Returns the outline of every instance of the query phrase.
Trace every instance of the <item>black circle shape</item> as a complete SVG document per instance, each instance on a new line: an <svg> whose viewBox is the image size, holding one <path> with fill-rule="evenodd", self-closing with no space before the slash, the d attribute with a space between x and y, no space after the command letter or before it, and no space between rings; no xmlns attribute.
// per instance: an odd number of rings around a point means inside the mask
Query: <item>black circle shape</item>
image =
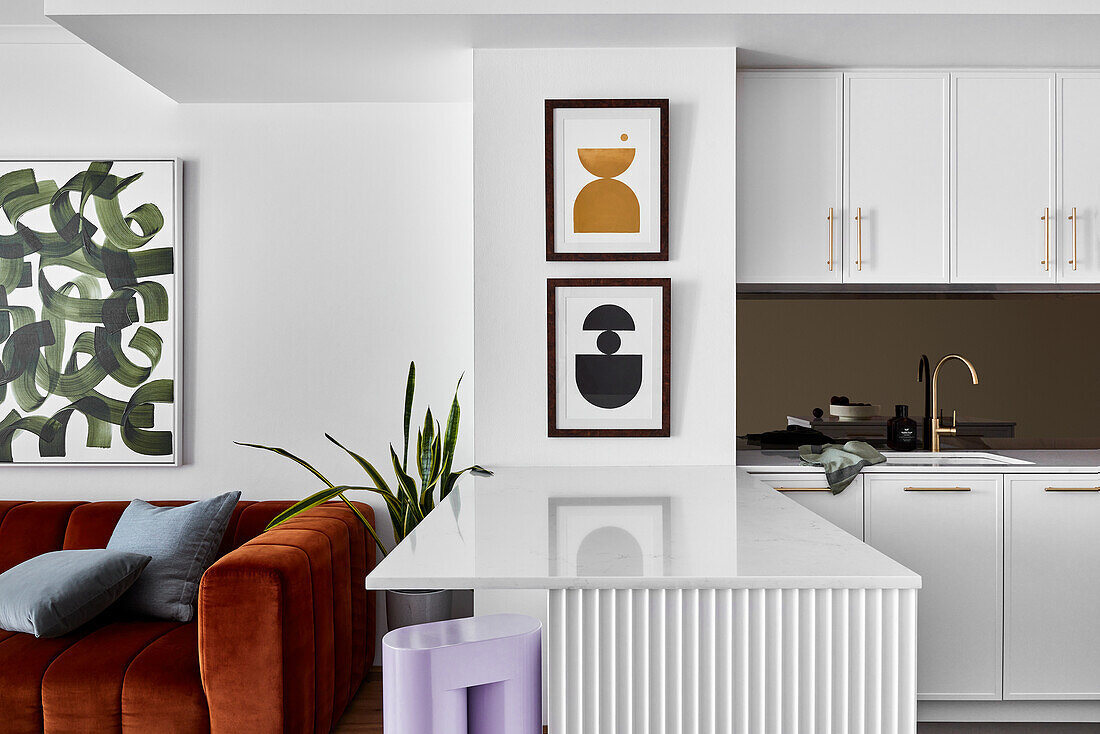
<svg viewBox="0 0 1100 734"><path fill-rule="evenodd" d="M601 333L597 339L597 347L604 355L611 355L618 351L621 345L621 339L618 334L610 330Z"/></svg>

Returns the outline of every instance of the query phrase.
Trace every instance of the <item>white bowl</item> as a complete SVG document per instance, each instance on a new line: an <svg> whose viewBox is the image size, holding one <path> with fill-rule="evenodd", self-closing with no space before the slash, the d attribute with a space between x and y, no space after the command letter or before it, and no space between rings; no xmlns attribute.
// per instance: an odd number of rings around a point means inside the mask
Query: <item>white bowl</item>
<svg viewBox="0 0 1100 734"><path fill-rule="evenodd" d="M842 421L855 421L874 417L880 414L880 406L876 405L863 406L845 405L830 405L830 415L835 417Z"/></svg>

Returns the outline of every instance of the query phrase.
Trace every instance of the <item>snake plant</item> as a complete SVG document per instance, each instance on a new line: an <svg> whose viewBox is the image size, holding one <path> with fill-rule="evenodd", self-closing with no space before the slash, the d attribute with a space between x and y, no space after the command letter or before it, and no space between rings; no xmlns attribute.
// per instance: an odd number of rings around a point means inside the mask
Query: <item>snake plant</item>
<svg viewBox="0 0 1100 734"><path fill-rule="evenodd" d="M325 484L326 488L303 499L275 517L265 529L271 529L311 508L334 498L342 500L361 520L384 556L388 552L374 527L345 496L346 491L361 490L376 493L384 499L392 526L396 544L404 539L435 506L437 502L446 498L462 475L467 472L487 476L493 474L476 464L454 472L452 464L457 443L460 418L458 391L462 377L458 381L444 431L428 406L422 427L418 429L415 447L413 472L419 477L419 483L409 470L410 425L415 387L415 363L411 361L406 384L404 411L404 448L400 460L391 442L389 454L395 479L392 487L370 462L326 433L326 438L348 454L367 474L374 486L335 485L309 463L282 448L250 443L235 442L239 445L270 451L298 463Z"/></svg>

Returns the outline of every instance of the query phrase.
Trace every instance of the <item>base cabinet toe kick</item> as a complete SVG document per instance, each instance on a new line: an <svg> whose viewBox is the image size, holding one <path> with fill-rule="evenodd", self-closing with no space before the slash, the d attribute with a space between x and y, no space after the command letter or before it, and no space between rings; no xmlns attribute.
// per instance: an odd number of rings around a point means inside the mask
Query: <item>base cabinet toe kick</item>
<svg viewBox="0 0 1100 734"><path fill-rule="evenodd" d="M606 734L613 731L646 734L771 734L911 733L916 731L916 639L917 589L551 589L548 608L549 730L555 734Z"/></svg>

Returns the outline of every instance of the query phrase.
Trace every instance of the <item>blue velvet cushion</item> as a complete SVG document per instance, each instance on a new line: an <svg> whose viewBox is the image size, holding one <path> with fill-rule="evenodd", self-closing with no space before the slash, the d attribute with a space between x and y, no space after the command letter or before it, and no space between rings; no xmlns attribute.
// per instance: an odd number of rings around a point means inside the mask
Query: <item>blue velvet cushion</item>
<svg viewBox="0 0 1100 734"><path fill-rule="evenodd" d="M55 551L36 556L0 574L0 629L32 634L38 637L55 637L67 634L97 616L129 589L150 562L150 556L102 549Z"/></svg>
<svg viewBox="0 0 1100 734"><path fill-rule="evenodd" d="M133 500L123 513L107 544L107 549L147 555L152 559L142 575L119 602L120 608L126 612L164 619L187 622L194 618L199 582L203 573L214 561L233 510L241 494L237 491L178 507L158 507L141 500Z"/></svg>

